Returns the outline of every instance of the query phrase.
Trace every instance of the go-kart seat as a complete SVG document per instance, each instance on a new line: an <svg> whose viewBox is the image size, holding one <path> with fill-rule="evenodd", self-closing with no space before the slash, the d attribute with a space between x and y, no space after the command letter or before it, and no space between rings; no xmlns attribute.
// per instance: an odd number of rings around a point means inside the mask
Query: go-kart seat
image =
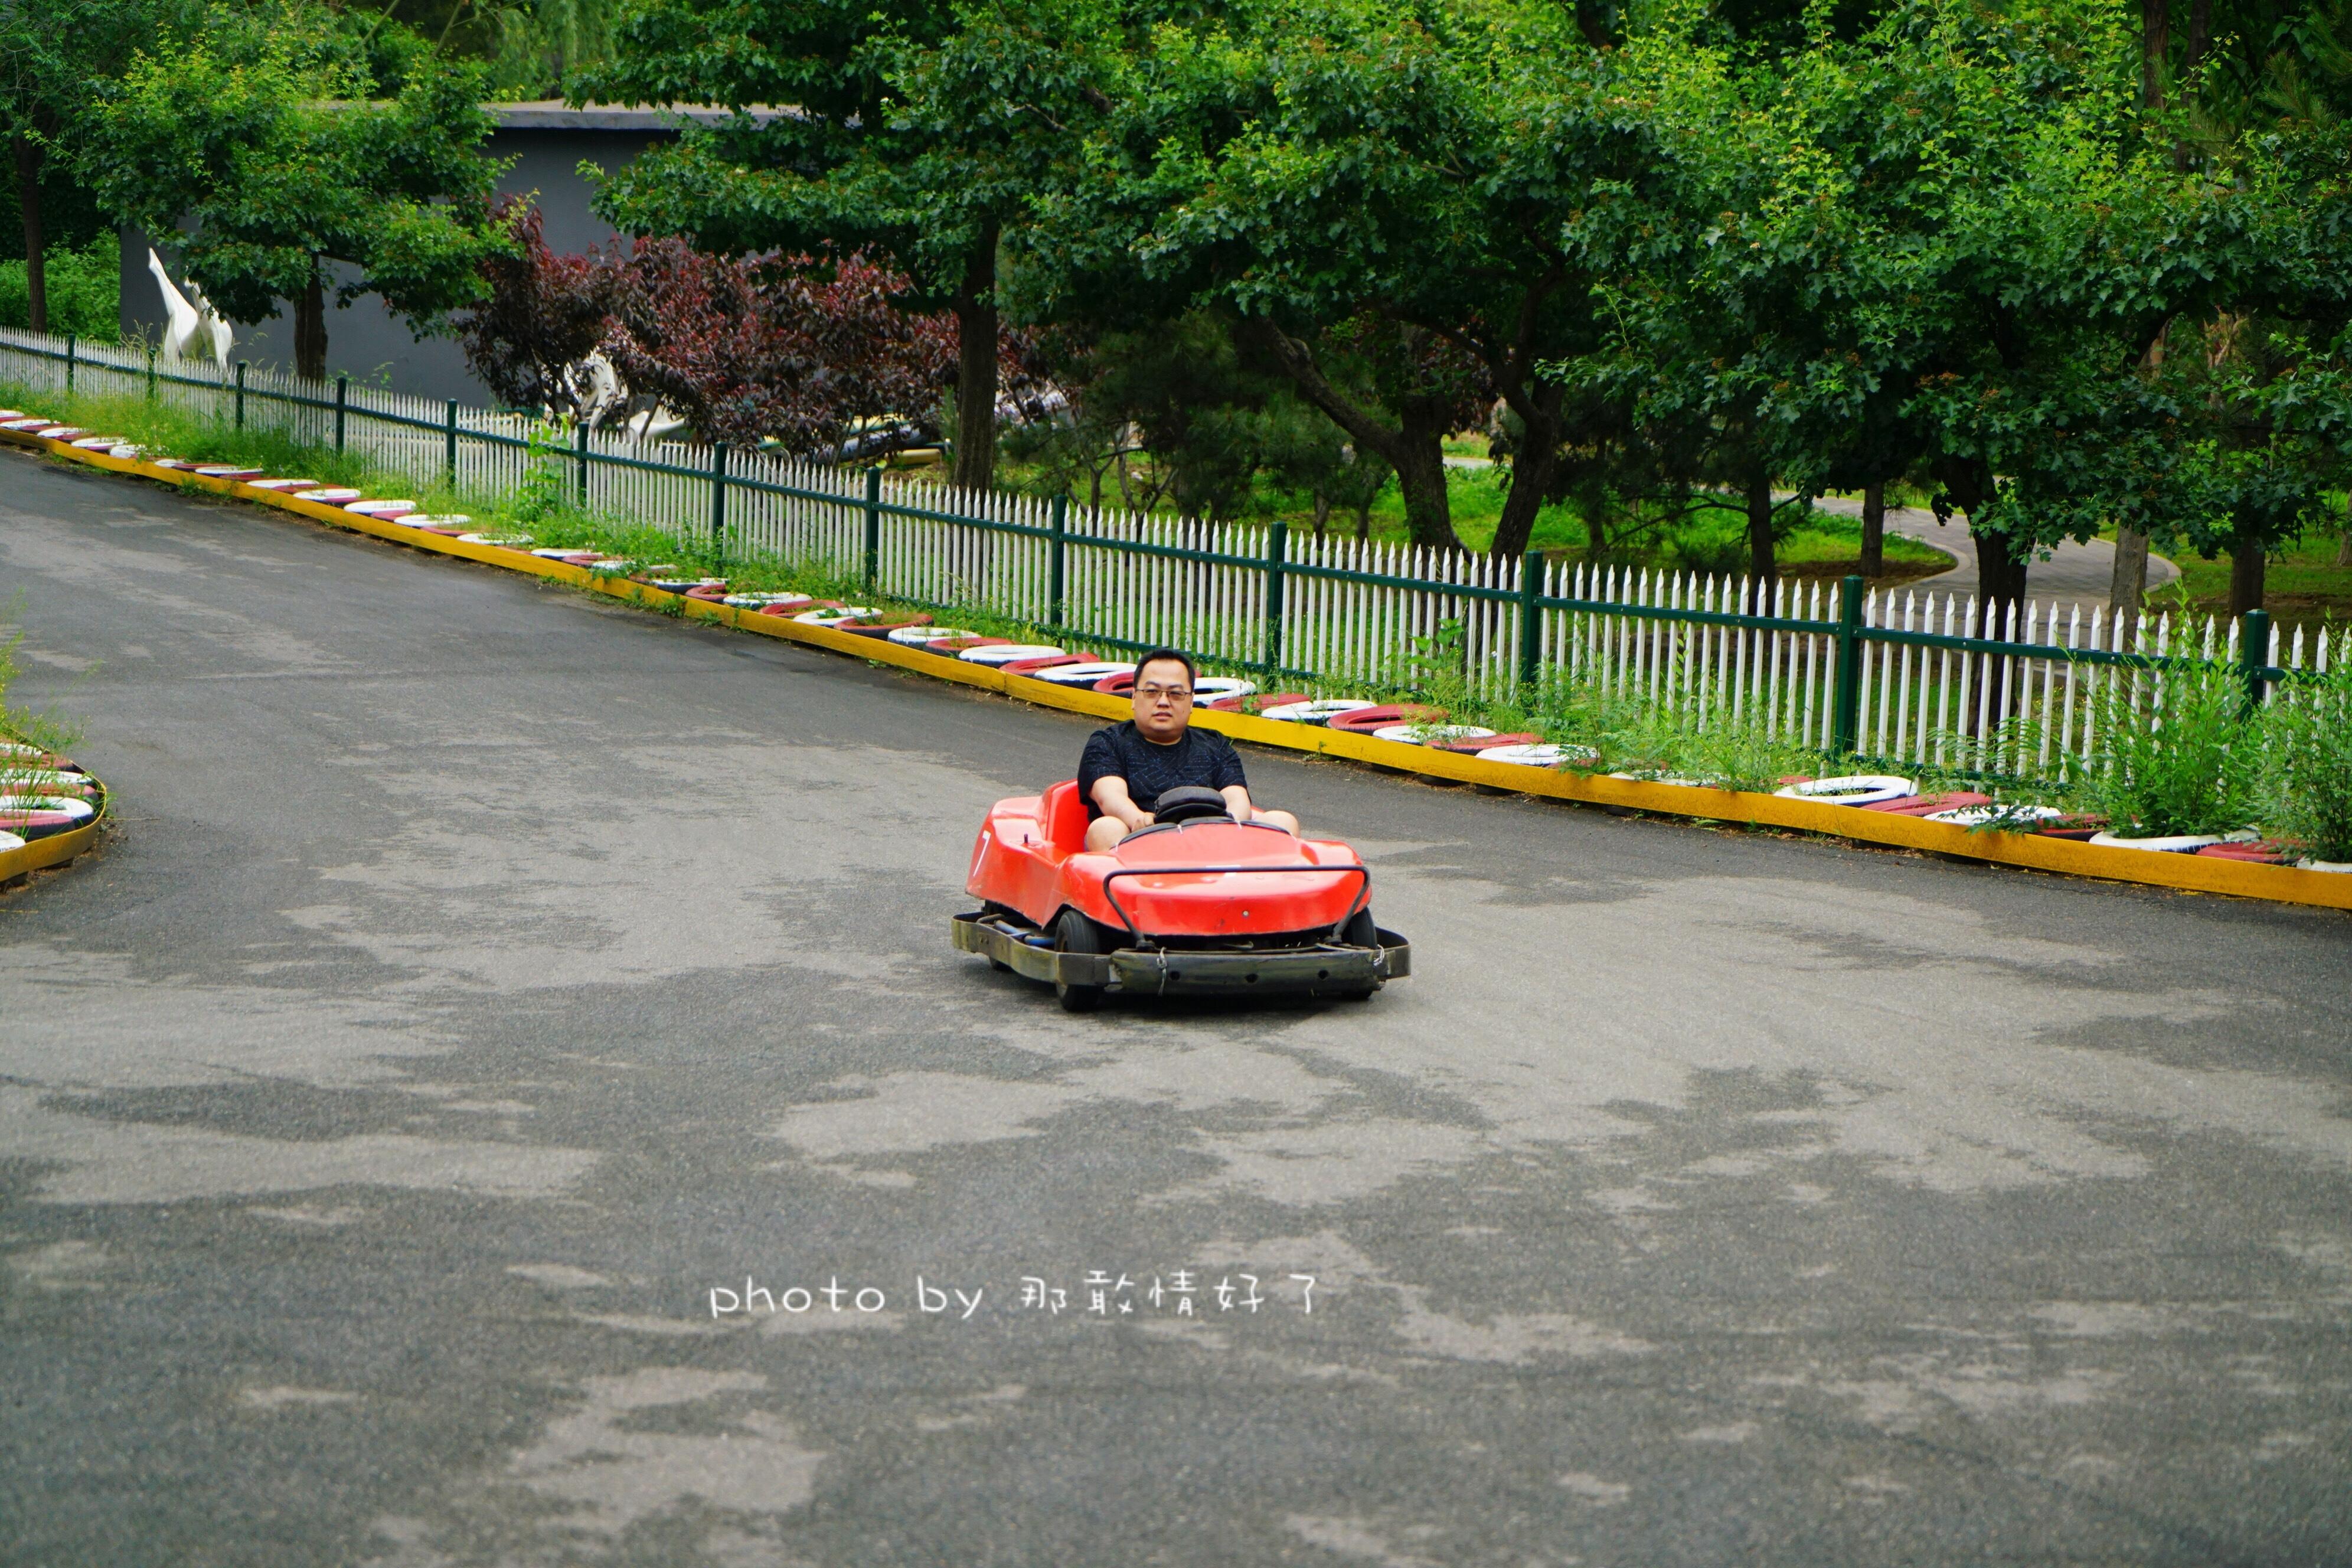
<svg viewBox="0 0 2352 1568"><path fill-rule="evenodd" d="M1048 842L1057 850L1069 854L1078 853L1084 848L1088 820L1085 804L1078 794L1076 780L1069 780L1053 784L1043 794L1043 826Z"/></svg>

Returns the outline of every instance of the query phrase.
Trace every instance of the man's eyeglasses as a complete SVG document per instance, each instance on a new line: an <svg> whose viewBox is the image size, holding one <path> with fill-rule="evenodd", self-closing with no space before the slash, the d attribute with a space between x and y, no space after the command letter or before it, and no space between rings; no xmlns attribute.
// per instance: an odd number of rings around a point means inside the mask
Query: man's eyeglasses
<svg viewBox="0 0 2352 1568"><path fill-rule="evenodd" d="M1135 695L1147 700L1157 701L1163 699L1178 705L1190 705L1195 693L1190 689L1150 685L1135 687Z"/></svg>

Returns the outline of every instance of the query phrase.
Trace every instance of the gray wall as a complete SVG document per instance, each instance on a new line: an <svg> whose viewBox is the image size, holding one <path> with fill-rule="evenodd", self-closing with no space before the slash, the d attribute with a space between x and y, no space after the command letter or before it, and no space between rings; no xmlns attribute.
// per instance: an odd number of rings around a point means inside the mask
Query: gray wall
<svg viewBox="0 0 2352 1568"><path fill-rule="evenodd" d="M496 182L500 195L536 194L547 244L559 254L612 247L617 237L589 207L594 188L578 171L584 160L611 174L631 162L648 146L674 136L663 115L639 110L572 110L542 105L499 105L503 124L489 136L486 150L492 158L514 163ZM488 405L492 397L467 369L455 337L417 338L372 294L341 308L332 304L332 286L354 274L339 267L329 280L328 368L360 382L430 398ZM157 334L165 319L161 294L147 268L148 239L142 231L125 228L121 237L121 326L127 335ZM236 323L233 358L291 368L293 323L291 304L281 303L279 315L257 323ZM175 279L182 275L173 252L164 249L163 259Z"/></svg>

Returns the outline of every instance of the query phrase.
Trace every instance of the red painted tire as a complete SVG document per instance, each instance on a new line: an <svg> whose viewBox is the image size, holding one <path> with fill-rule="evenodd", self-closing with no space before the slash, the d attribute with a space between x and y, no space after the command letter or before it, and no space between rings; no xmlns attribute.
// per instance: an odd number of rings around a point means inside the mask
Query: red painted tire
<svg viewBox="0 0 2352 1568"><path fill-rule="evenodd" d="M1210 710L1244 713L1255 715L1266 708L1314 700L1311 697L1304 693L1286 692L1271 694L1251 694L1219 699L1205 705Z"/></svg>
<svg viewBox="0 0 2352 1568"><path fill-rule="evenodd" d="M1513 732L1485 737L1468 738L1436 742L1432 749L1470 754L1507 746L1525 746L1543 743L1541 736L1528 732Z"/></svg>
<svg viewBox="0 0 2352 1568"><path fill-rule="evenodd" d="M1401 724L1442 722L1448 717L1446 710L1420 704L1384 704L1336 716L1328 722L1328 729L1369 736L1377 730Z"/></svg>
<svg viewBox="0 0 2352 1568"><path fill-rule="evenodd" d="M1955 791L1936 795L1901 797L1854 808L1923 817L1933 813L1995 804L1990 796L1969 791Z"/></svg>
<svg viewBox="0 0 2352 1568"><path fill-rule="evenodd" d="M728 591L725 584L714 585L703 585L688 589L683 596L711 603L722 603Z"/></svg>
<svg viewBox="0 0 2352 1568"><path fill-rule="evenodd" d="M1094 662L1080 655L1064 654L1045 658L1011 661L996 667L1003 673L1016 675L1031 674L1040 670L1071 665ZM996 646L1012 646L1008 644L1000 644Z"/></svg>
<svg viewBox="0 0 2352 1568"><path fill-rule="evenodd" d="M1133 670L1125 673L1109 676L1095 683L1091 688L1094 691L1118 696L1131 696L1135 677Z"/></svg>
<svg viewBox="0 0 2352 1568"><path fill-rule="evenodd" d="M50 795L0 795L0 828L29 840L68 831L89 823L96 816L92 804L74 797Z"/></svg>

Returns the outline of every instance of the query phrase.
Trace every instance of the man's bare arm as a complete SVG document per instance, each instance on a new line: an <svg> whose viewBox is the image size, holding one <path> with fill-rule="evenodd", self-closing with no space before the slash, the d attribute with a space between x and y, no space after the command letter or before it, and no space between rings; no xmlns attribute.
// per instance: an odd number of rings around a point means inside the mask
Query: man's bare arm
<svg viewBox="0 0 2352 1568"><path fill-rule="evenodd" d="M1140 809L1131 798L1126 779L1109 774L1096 781L1091 789L1094 803L1104 815L1118 820L1131 833L1154 823L1152 815Z"/></svg>

